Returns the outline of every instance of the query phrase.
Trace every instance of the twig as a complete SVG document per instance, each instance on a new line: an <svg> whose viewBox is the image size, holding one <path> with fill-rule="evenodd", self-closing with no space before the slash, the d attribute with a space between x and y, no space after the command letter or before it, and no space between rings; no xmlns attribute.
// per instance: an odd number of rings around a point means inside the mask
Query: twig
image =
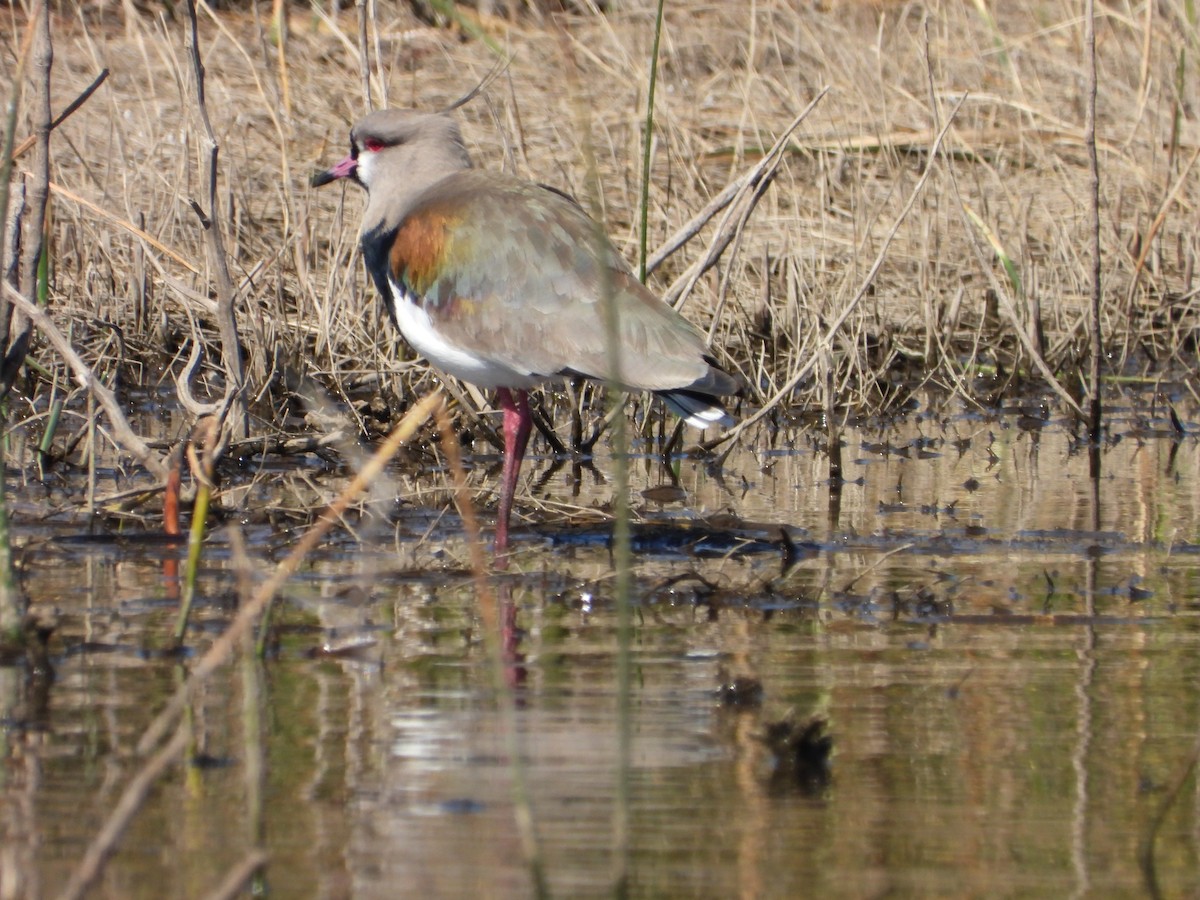
<svg viewBox="0 0 1200 900"><path fill-rule="evenodd" d="M45 253L46 226L50 161L49 139L52 119L50 92L50 82L53 57L48 3L43 2L36 10L33 20L34 35L30 59L32 84L31 113L35 123L32 177L26 187L21 243L22 247L19 276L20 293L34 303L38 295L39 274ZM27 352L32 333L32 325L19 314L10 319L5 315L4 329L0 336L4 341L2 362L0 366L0 396L6 395L16 378Z"/></svg>
<svg viewBox="0 0 1200 900"><path fill-rule="evenodd" d="M792 134L829 91L827 86L815 96L800 114L793 119L767 153L740 182L729 202L729 207L718 226L717 233L703 257L695 262L689 269L664 295L664 299L677 309L681 309L695 284L716 262L729 244L741 230L743 224L761 196L760 182L770 182L776 173ZM734 211L739 209L739 201L748 194L751 198L746 207L737 218L737 224L732 223ZM652 266L648 262L647 271L652 271Z"/></svg>
<svg viewBox="0 0 1200 900"><path fill-rule="evenodd" d="M4 109L3 136L3 148L0 152L0 241L5 237L5 230L9 222L10 183L13 164L12 160L18 109L24 73L35 31L35 22L32 18L27 24L26 31L10 76L12 88L9 100ZM7 341L11 314L11 308L0 301L0 340ZM0 278L9 278L10 270L6 256L10 249L6 246L0 246ZM14 225L12 234L13 274L18 261L16 257L19 246L19 236L15 227L18 216L13 215Z"/></svg>
<svg viewBox="0 0 1200 900"><path fill-rule="evenodd" d="M754 178L759 169L757 165L746 173L728 184L706 206L679 229L651 255L646 264L646 275L649 276L671 256L699 233L708 222L729 205L749 180Z"/></svg>
<svg viewBox="0 0 1200 900"><path fill-rule="evenodd" d="M78 383L93 394L108 416L116 443L130 453L148 470L158 478L165 479L168 473L168 468L162 458L153 452L150 448L131 428L113 391L104 385L78 354L67 339L52 321L47 313L5 282L2 288L16 306L47 339L72 370Z"/></svg>
<svg viewBox="0 0 1200 900"><path fill-rule="evenodd" d="M0 155L0 279L7 288L20 277L20 244L25 195L24 185L18 185L20 198L10 198L11 150L15 134L18 106L27 58L42 21L48 18L48 10L43 6L28 24L15 69L10 99L5 111L3 130L3 151ZM14 576L5 477L6 458L0 451L0 641L16 643L20 641L21 624L25 617L27 605ZM8 355L15 308L0 294L0 358ZM14 366L0 385L0 396L6 393L15 379L18 368ZM27 345L28 327L17 317L18 332L25 330L12 342ZM0 429L7 431L7 404L0 404ZM11 221L11 234L9 212L10 199L16 202ZM11 251L12 257L11 266L6 258Z"/></svg>
<svg viewBox="0 0 1200 900"><path fill-rule="evenodd" d="M216 413L222 405L219 401L205 403L196 399L191 390L191 381L195 374L195 370L201 361L203 342L199 336L193 321L192 349L187 363L175 378L177 396L181 404L188 413L198 418L202 416Z"/></svg>
<svg viewBox="0 0 1200 900"><path fill-rule="evenodd" d="M732 257L736 257L748 222L758 203L771 185L778 170L774 165L753 188L748 198L743 204L736 222L728 228L729 238L733 245ZM729 280L732 274L733 266L727 264L721 274L717 294L717 301L706 340L710 345L715 337L718 324L722 317L726 300L728 296Z"/></svg>
<svg viewBox="0 0 1200 900"><path fill-rule="evenodd" d="M440 111L444 113L449 113L462 107L486 90L496 79L507 70L514 56L510 55L506 57L501 56L489 71L474 87Z"/></svg>
<svg viewBox="0 0 1200 900"><path fill-rule="evenodd" d="M54 130L82 106L103 83L108 77L110 73L108 68L104 68L88 87L83 90L50 124L50 131ZM36 141L36 135L29 135L13 149L10 158L14 161L30 149Z"/></svg>

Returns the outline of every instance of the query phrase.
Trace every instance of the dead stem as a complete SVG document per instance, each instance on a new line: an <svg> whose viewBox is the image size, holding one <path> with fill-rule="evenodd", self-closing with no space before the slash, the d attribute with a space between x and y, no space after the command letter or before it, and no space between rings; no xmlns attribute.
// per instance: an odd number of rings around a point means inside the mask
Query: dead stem
<svg viewBox="0 0 1200 900"><path fill-rule="evenodd" d="M737 186L728 204L728 209L718 226L717 233L705 254L664 294L664 300L681 310L699 278L713 266L736 236L741 234L762 193L774 178L793 133L828 92L828 88L823 88L787 126L771 148L744 177L734 182ZM714 330L719 316L714 315ZM655 260L661 262L655 254Z"/></svg>
<svg viewBox="0 0 1200 900"><path fill-rule="evenodd" d="M190 202L200 221L205 235L210 264L214 273L217 298L216 317L220 336L221 354L227 379L226 398L229 408L225 421L233 439L242 439L248 436L249 426L243 395L245 388L244 362L236 315L236 293L230 271L219 204L217 199L219 145L209 117L206 98L205 71L200 55L196 6L194 0L188 0L188 47L193 69L197 108L204 132L204 140L208 154L206 181L207 213L194 199Z"/></svg>
<svg viewBox="0 0 1200 900"><path fill-rule="evenodd" d="M1101 379L1103 358L1102 311L1102 260L1100 238L1100 178L1099 161L1096 146L1096 104L1098 88L1095 31L1095 13L1094 0L1085 0L1085 67L1087 74L1085 135L1088 157L1089 187L1088 193L1090 218L1089 237L1091 262L1090 271L1090 328L1091 332L1089 377L1090 413L1088 425L1091 443L1097 449L1102 436L1102 412ZM1130 298L1141 270L1140 259L1130 280ZM1093 451L1093 480L1099 480L1099 455ZM1152 236L1146 239L1147 245L1153 240Z"/></svg>

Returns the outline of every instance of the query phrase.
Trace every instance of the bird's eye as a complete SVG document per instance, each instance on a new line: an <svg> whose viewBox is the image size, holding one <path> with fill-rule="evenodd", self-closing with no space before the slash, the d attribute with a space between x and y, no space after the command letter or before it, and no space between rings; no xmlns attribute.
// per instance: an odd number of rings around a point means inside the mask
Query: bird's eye
<svg viewBox="0 0 1200 900"><path fill-rule="evenodd" d="M383 142L376 138L366 138L364 141L364 148L370 152L377 152L383 149L384 145Z"/></svg>

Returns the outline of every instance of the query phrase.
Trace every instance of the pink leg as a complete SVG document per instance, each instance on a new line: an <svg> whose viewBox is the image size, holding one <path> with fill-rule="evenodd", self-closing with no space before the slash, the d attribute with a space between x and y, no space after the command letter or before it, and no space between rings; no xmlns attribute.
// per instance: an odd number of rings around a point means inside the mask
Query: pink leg
<svg viewBox="0 0 1200 900"><path fill-rule="evenodd" d="M508 527L516 484L532 425L532 418L528 403L527 393L523 390L512 391L501 387L497 392L497 399L504 413L504 431L505 447L500 500L495 534L494 549L498 557L497 564L503 567L502 561L507 547Z"/></svg>

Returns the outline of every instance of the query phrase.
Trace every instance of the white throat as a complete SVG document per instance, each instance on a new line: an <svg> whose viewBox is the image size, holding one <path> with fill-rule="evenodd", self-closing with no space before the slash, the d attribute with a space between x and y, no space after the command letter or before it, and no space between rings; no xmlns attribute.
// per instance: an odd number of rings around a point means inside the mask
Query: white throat
<svg viewBox="0 0 1200 900"><path fill-rule="evenodd" d="M372 186L376 169L377 153L365 150L360 150L356 160L356 174L358 179L369 192Z"/></svg>

